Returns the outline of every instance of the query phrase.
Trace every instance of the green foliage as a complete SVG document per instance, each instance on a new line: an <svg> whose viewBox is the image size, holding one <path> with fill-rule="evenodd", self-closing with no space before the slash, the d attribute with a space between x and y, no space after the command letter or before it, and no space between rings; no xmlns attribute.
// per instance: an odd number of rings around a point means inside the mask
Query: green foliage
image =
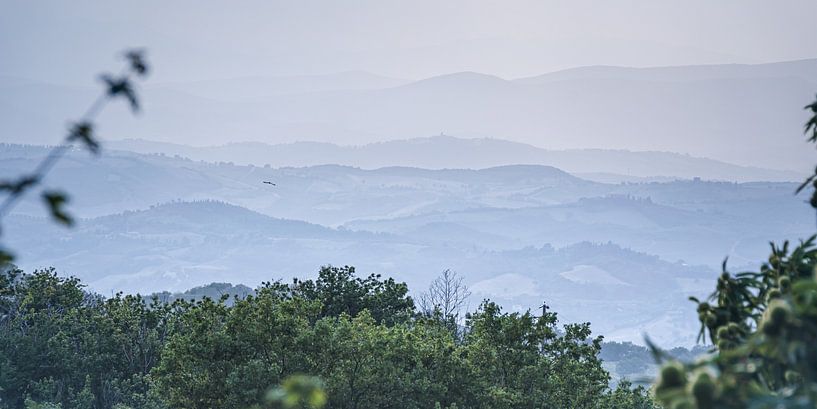
<svg viewBox="0 0 817 409"><path fill-rule="evenodd" d="M319 409L326 405L327 399L323 384L319 378L301 375L294 375L285 379L280 386L271 390L267 395L267 401L272 404L287 409L294 409L298 408L311 409Z"/></svg>
<svg viewBox="0 0 817 409"><path fill-rule="evenodd" d="M705 302L692 298L697 304L701 328L700 339L708 338L716 347L716 354L691 364L671 362L664 366L656 386L656 397L668 407L713 408L814 408L817 403L817 299L817 250L814 235L790 251L788 241L781 246L771 245L771 255L758 272L745 272L734 275L727 273L726 265L715 290ZM806 133L812 132L809 141L817 142L817 102L806 107L815 115L806 125ZM800 190L812 183L817 188L817 172L800 187ZM810 203L817 209L817 189Z"/></svg>
<svg viewBox="0 0 817 409"><path fill-rule="evenodd" d="M400 322L406 322L412 315L414 311L414 302L408 295L408 287L403 283L397 283L391 277L382 281L380 275L373 274L365 278L356 277L354 267L347 266L341 267L325 266L320 269L317 280L295 280L291 290L293 296L307 300L321 300L321 306L320 317L337 316L345 313L351 316L355 316L366 309L378 323L394 324Z"/></svg>
<svg viewBox="0 0 817 409"><path fill-rule="evenodd" d="M616 389L601 399L597 407L599 409L614 409L621 408L644 409L655 409L659 408L643 386L634 387L629 381L625 380L618 384Z"/></svg>
<svg viewBox="0 0 817 409"><path fill-rule="evenodd" d="M222 302L208 299L187 306L178 317L174 334L167 342L162 360L154 372L158 390L171 407L201 408L220 407L246 407L262 401L268 388L279 383L287 374L298 373L306 369L301 345L307 343L309 323L317 316L318 303L281 298L272 292L260 291L258 296L236 301L231 309Z"/></svg>
<svg viewBox="0 0 817 409"><path fill-rule="evenodd" d="M115 403L122 402L147 408L149 383L146 378L152 366L156 363L168 329L166 323L172 308L157 304L149 305L138 296L119 296L106 300L85 292L77 279L59 277L53 269L38 271L29 275L13 270L6 272L0 280L4 314L0 326L0 404L9 407L20 407L28 400L35 402L53 402L65 408L92 407L110 407Z"/></svg>
<svg viewBox="0 0 817 409"><path fill-rule="evenodd" d="M502 313L499 305L486 301L476 313L467 316L467 334L465 338L464 353L472 375L488 393L481 401L483 406L497 408L544 407L554 406L579 408L592 407L604 394L609 378L597 356L601 347L601 337L590 338L589 324L571 324L563 327L563 334L558 334L556 314L549 312L537 317L529 313ZM473 407L477 402L472 402L466 407Z"/></svg>
<svg viewBox="0 0 817 409"><path fill-rule="evenodd" d="M324 318L315 325L316 350L313 354L316 363L311 372L322 377L326 381L331 407L375 408L396 405L408 408L430 407L437 401L457 400L457 396L446 395L461 374L456 373L462 361L456 356L453 340L448 333L437 326L427 322L419 322L415 325L400 324L392 326L379 325L367 311L353 318L345 315L335 318Z"/></svg>
<svg viewBox="0 0 817 409"><path fill-rule="evenodd" d="M233 300L237 298L243 299L250 295L255 294L254 290L244 285L234 285L227 283L214 283L216 282L202 286L198 286L182 292L172 293L166 291L152 294L150 298L157 297L161 302L170 303L177 300L195 301L207 297L213 299L219 299L227 295L228 299L224 302L228 305L232 305Z"/></svg>
<svg viewBox="0 0 817 409"><path fill-rule="evenodd" d="M48 402L43 403L34 401L30 399L26 399L24 406L25 409L60 409L61 405Z"/></svg>
<svg viewBox="0 0 817 409"><path fill-rule="evenodd" d="M122 294L106 299L86 292L78 279L61 277L52 269L26 274L14 269L0 274L0 408L46 407L75 408L322 408L530 408L650 408L647 393L624 382L613 392L607 388L608 375L598 359L602 337L592 338L588 324L573 324L557 327L557 314L506 313L489 301L468 317L460 338L444 322L413 311L404 284L371 276L359 280L350 268L338 269L324 268L316 281L297 281L292 284L266 283L244 298L204 298L196 301L176 300L171 303Z"/></svg>

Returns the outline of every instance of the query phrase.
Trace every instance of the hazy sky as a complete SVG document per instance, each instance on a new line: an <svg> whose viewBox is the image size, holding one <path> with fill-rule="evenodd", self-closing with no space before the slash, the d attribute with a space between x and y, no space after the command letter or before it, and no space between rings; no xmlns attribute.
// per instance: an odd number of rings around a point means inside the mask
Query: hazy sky
<svg viewBox="0 0 817 409"><path fill-rule="evenodd" d="M543 1L384 0L328 1L303 0L284 2L266 0L122 1L64 1L0 0L0 74L69 83L87 83L89 74L112 64L111 55L126 46L146 46L160 67L152 81L174 81L262 75L316 74L353 70L363 70L394 77L414 79L458 71L478 71L510 78L533 75L568 67L597 64L641 66L736 62L763 62L817 57L816 25L817 1L720 0L644 1Z"/></svg>

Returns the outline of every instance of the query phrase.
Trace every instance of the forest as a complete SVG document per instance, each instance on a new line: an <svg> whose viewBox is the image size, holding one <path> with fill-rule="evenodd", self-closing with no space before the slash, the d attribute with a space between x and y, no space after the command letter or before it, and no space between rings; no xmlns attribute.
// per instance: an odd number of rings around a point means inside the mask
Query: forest
<svg viewBox="0 0 817 409"><path fill-rule="evenodd" d="M417 307L405 284L373 275L360 277L352 267L324 267L315 279L262 283L252 295L237 297L161 300L159 294L150 298L118 294L108 299L85 290L79 279L62 277L53 268L28 274L12 268L3 271L0 297L0 408L217 408L294 407L369 408L655 408L645 388L622 382L614 389L607 388L610 377L600 358L602 337L592 335L589 323L560 325L554 311L508 313L488 300L458 323L456 305L444 300L456 300L456 292L430 294L423 302L432 309ZM308 400L293 402L276 400L274 385L292 385L298 391L315 389Z"/></svg>

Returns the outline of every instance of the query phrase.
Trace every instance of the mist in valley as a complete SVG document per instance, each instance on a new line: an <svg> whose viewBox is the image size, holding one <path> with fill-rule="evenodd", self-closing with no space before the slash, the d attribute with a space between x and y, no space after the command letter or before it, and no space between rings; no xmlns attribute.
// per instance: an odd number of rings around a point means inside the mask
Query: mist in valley
<svg viewBox="0 0 817 409"><path fill-rule="evenodd" d="M386 407L385 389L401 396L416 392L416 407L650 407L686 384L666 386L666 363L678 358L697 381L711 374L695 365L726 366L708 361L761 333L770 338L790 333L771 327L764 311L793 288L782 275L812 274L812 245L817 197L799 191L814 188L814 149L805 141L817 127L812 102L817 85L817 51L811 19L817 8L812 2L693 2L685 8L665 1L631 8L593 2L377 2L223 2L209 1L110 5L95 1L30 3L13 1L0 17L0 347L14 357L0 361L0 409L8 407L246 407L262 398L274 408L293 378L315 391L300 407ZM31 322L66 327L84 313L137 332L78 323L75 338L139 344L144 366L129 353L111 352L136 368L121 379L42 363L35 381L24 381L25 362L43 354L16 347L71 338L58 331L42 338L26 331ZM377 368L373 362L396 363L356 391L348 368ZM515 372L549 383L536 394L505 378ZM416 374L429 361L416 339L433 344L433 369ZM503 364L524 356L536 365L507 371ZM789 392L802 379L781 369ZM570 369L547 370L565 356L571 356ZM551 375L581 378L583 390ZM215 356L238 344L223 366ZM360 364L369 346L379 358ZM435 378L443 369L464 377ZM474 392L456 392L475 378ZM383 379L406 381L389 390ZM112 54L125 68L109 68ZM417 382L431 389L407 392Z"/></svg>

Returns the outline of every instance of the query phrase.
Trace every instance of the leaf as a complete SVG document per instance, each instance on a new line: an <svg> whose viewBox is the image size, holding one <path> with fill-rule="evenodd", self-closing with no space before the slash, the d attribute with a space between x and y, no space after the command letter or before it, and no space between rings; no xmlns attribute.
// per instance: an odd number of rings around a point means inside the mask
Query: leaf
<svg viewBox="0 0 817 409"><path fill-rule="evenodd" d="M806 123L804 127L804 133L808 134L810 132L812 133L808 140L810 142L817 142L817 101L811 103L803 108L812 111L815 115L811 118Z"/></svg>
<svg viewBox="0 0 817 409"><path fill-rule="evenodd" d="M796 190L796 194L799 193L810 184L817 178L817 174L815 174L806 179Z"/></svg>
<svg viewBox="0 0 817 409"><path fill-rule="evenodd" d="M13 195L20 195L23 191L39 182L39 177L31 175L21 177L16 181L4 181L0 182L0 191L9 191Z"/></svg>
<svg viewBox="0 0 817 409"><path fill-rule="evenodd" d="M125 58L128 60L131 70L138 75L143 77L146 76L149 70L148 66L145 60L145 50L141 49L132 49L125 52Z"/></svg>
<svg viewBox="0 0 817 409"><path fill-rule="evenodd" d="M308 408L319 409L326 405L327 399L323 383L319 378L301 375L292 375L285 379L280 386L268 392L266 398L268 402L274 403L286 409L304 407Z"/></svg>
<svg viewBox="0 0 817 409"><path fill-rule="evenodd" d="M131 83L127 76L116 78L106 74L103 74L100 78L108 87L107 94L111 97L116 97L118 96L126 98L129 102L133 112L139 112L139 103Z"/></svg>
<svg viewBox="0 0 817 409"><path fill-rule="evenodd" d="M812 134L808 139L809 142L813 142L817 141L817 116L814 117L813 117L805 124L805 128L804 133L808 134L811 131L813 131Z"/></svg>
<svg viewBox="0 0 817 409"><path fill-rule="evenodd" d="M82 142L86 147L90 151L95 155L99 154L100 146L94 135L93 124L87 121L83 121L72 125L69 131L68 140L72 142L78 140Z"/></svg>
<svg viewBox="0 0 817 409"><path fill-rule="evenodd" d="M64 206L68 201L68 198L63 192L47 191L42 194L43 199L48 207L52 217L57 221L67 226L71 226L73 223L73 218L65 211Z"/></svg>
<svg viewBox="0 0 817 409"><path fill-rule="evenodd" d="M644 335L644 340L646 345L650 351L653 356L655 362L659 364L665 361L674 359L666 352L658 347L648 336Z"/></svg>
<svg viewBox="0 0 817 409"><path fill-rule="evenodd" d="M6 250L1 248L0 249L0 267L5 266L12 263L14 259L14 255Z"/></svg>

